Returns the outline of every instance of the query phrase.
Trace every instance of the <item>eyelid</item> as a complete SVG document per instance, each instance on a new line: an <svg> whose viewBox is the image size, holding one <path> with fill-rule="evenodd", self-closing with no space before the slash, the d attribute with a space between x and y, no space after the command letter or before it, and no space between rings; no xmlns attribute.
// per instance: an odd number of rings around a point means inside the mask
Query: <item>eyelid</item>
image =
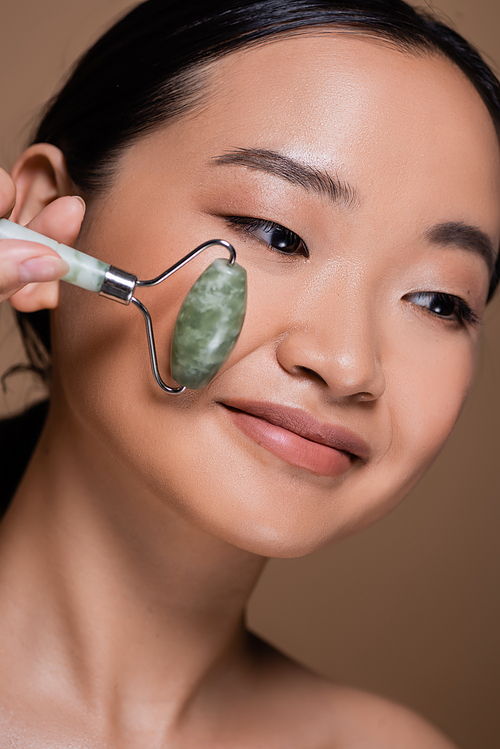
<svg viewBox="0 0 500 749"><path fill-rule="evenodd" d="M463 326L468 324L473 326L481 324L481 319L465 301L464 299L458 296L447 292L437 291L414 291L404 295L404 299L427 311L431 315L446 322L455 322ZM453 316L444 315L440 315L427 307L423 304L418 304L413 298L415 297L427 297L429 300L433 297L437 297L447 301L451 301L455 304Z"/></svg>
<svg viewBox="0 0 500 749"><path fill-rule="evenodd" d="M309 257L309 251L303 239L294 231L277 222L270 220L247 216L236 216L233 215L224 217L232 228L238 228L256 239L256 240L269 247L275 252L282 255L290 257ZM288 252L279 249L252 233L251 229L260 229L265 231L278 230L282 230L298 240L303 252Z"/></svg>

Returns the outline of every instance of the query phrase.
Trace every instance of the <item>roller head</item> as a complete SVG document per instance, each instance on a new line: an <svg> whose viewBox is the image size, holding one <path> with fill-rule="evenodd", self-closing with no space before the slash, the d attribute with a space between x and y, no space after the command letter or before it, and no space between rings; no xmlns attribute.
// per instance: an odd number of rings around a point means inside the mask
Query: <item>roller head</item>
<svg viewBox="0 0 500 749"><path fill-rule="evenodd" d="M171 371L173 379L179 384L191 389L201 389L211 381L231 354L241 331L245 315L247 294L246 271L236 263L232 264L224 259L216 259L202 274L190 289L182 305L176 321L173 337L171 355Z"/></svg>

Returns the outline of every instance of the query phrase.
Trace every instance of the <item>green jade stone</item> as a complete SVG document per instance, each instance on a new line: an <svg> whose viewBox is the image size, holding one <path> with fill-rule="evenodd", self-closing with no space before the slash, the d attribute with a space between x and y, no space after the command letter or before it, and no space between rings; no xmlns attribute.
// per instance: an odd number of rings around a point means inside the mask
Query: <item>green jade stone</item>
<svg viewBox="0 0 500 749"><path fill-rule="evenodd" d="M226 259L216 259L202 274L193 285L185 298L176 321L173 337L171 356L171 370L174 380L179 384L191 389L201 389L209 383L227 359L234 347L241 331L245 314L247 290L245 269L236 264L231 265Z"/></svg>

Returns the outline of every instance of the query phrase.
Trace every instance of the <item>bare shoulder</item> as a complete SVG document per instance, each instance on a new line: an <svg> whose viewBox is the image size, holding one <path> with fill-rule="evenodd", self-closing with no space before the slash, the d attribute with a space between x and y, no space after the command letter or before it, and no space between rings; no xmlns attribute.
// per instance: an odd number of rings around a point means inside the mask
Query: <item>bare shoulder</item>
<svg viewBox="0 0 500 749"><path fill-rule="evenodd" d="M263 645L267 649L263 678L266 685L261 693L266 695L267 704L272 705L276 715L286 713L294 718L288 723L295 736L300 736L300 749L395 749L459 749L445 735L414 711L397 703L364 691L338 685L314 674L269 646Z"/></svg>
<svg viewBox="0 0 500 749"><path fill-rule="evenodd" d="M324 688L332 704L330 717L333 737L339 741L339 725L346 749L365 747L371 749L458 749L455 745L442 733L416 712L402 705L364 691L330 684L326 681Z"/></svg>

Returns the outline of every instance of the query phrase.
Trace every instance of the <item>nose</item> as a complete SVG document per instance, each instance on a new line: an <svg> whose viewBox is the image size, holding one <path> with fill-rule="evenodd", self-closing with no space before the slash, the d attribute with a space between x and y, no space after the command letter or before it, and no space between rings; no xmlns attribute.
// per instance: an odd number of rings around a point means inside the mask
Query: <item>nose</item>
<svg viewBox="0 0 500 749"><path fill-rule="evenodd" d="M359 294L355 292L350 300L342 294L333 305L331 293L328 300L312 300L307 304L300 304L300 313L295 314L293 323L279 341L277 349L277 356L280 366L294 376L318 385L325 390L328 397L335 400L375 401L381 397L386 387L386 379L381 360L381 338L376 317L368 304L361 304Z"/></svg>

